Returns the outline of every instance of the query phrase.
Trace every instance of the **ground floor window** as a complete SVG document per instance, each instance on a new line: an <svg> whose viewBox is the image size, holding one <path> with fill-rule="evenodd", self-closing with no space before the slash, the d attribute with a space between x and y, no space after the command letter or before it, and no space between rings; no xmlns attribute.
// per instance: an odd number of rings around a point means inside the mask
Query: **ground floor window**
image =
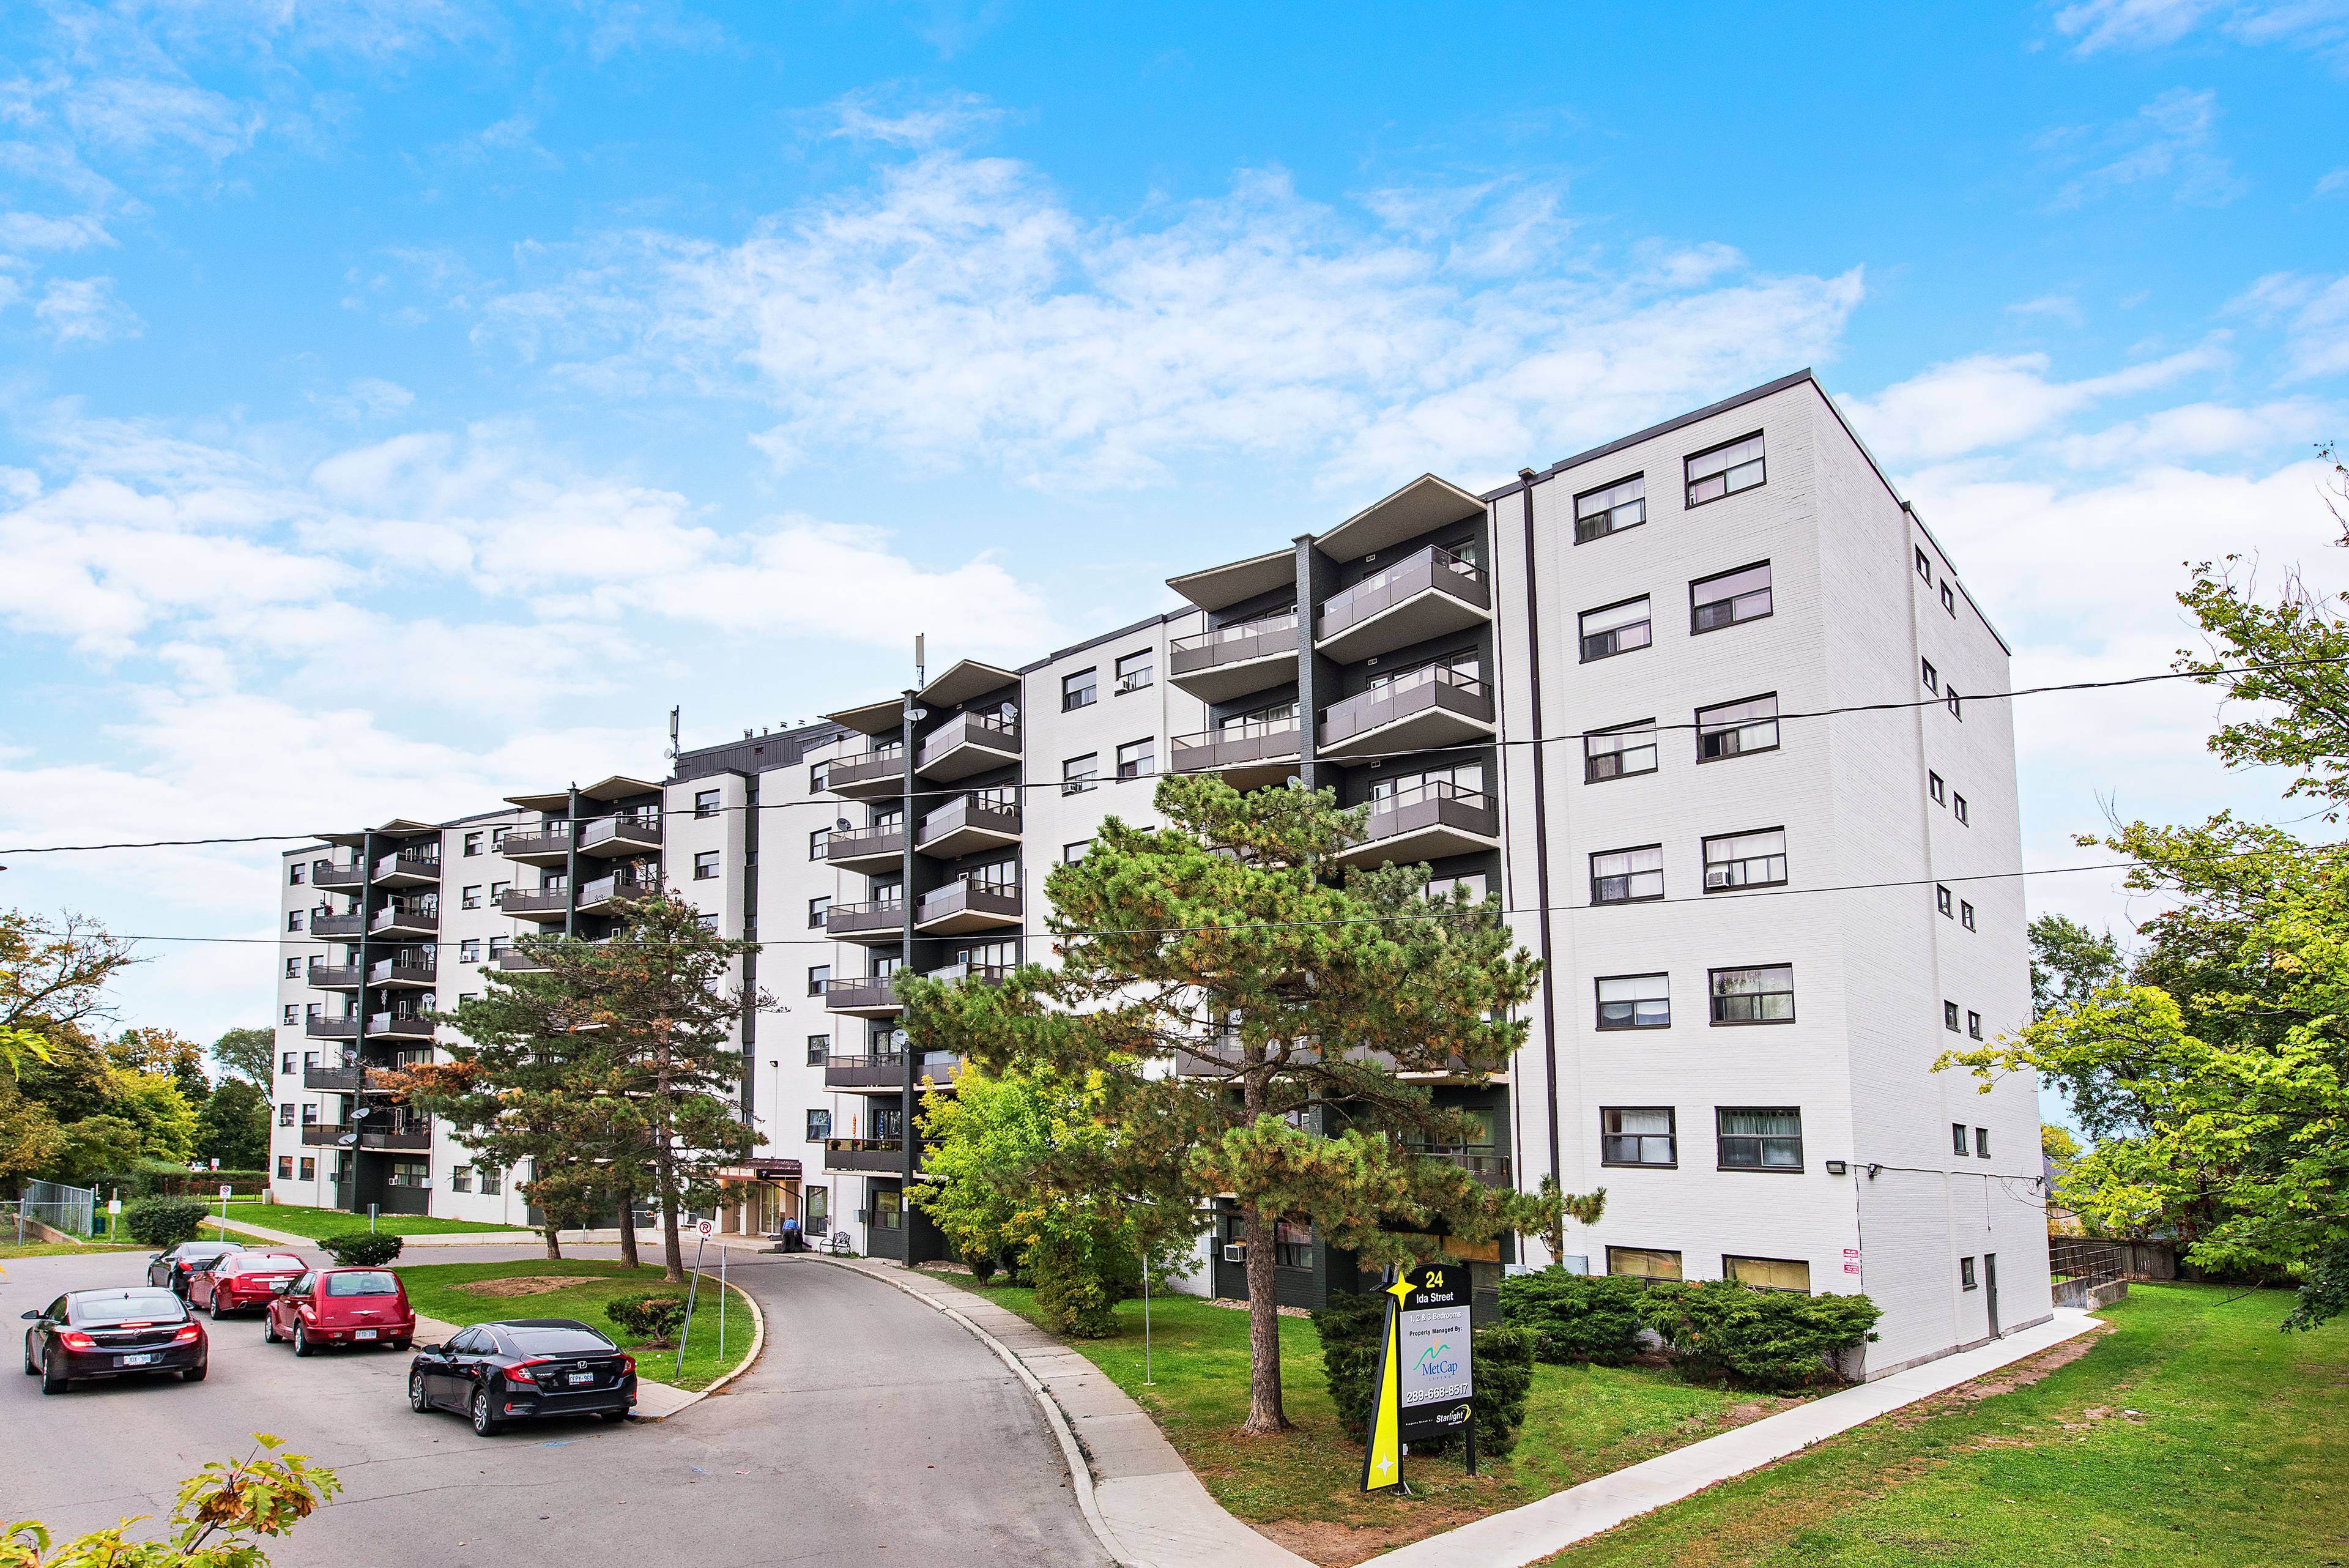
<svg viewBox="0 0 2349 1568"><path fill-rule="evenodd" d="M473 1172L471 1167L460 1165L452 1168L450 1179L450 1189L454 1192L471 1193L472 1189Z"/></svg>
<svg viewBox="0 0 2349 1568"><path fill-rule="evenodd" d="M294 1156L278 1156L276 1166L276 1177L281 1179L291 1179L294 1172Z"/></svg>
<svg viewBox="0 0 2349 1568"><path fill-rule="evenodd" d="M1275 1262L1277 1266L1299 1269L1310 1269L1313 1264L1312 1251L1314 1237L1309 1224L1284 1220L1277 1222L1275 1228Z"/></svg>
<svg viewBox="0 0 2349 1568"><path fill-rule="evenodd" d="M803 1200L802 1231L809 1236L827 1235L829 1229L829 1196L827 1187L816 1186L806 1189Z"/></svg>
<svg viewBox="0 0 2349 1568"><path fill-rule="evenodd" d="M475 1168L478 1176L481 1192L484 1195L498 1195L502 1190L502 1172L499 1168L489 1165L478 1165Z"/></svg>
<svg viewBox="0 0 2349 1568"><path fill-rule="evenodd" d="M1609 1273L1651 1280L1678 1281L1682 1278L1682 1255L1678 1251L1609 1246L1606 1251Z"/></svg>
<svg viewBox="0 0 2349 1568"><path fill-rule="evenodd" d="M429 1163L421 1160L396 1160L391 1162L387 1182L388 1186L423 1190L429 1190L431 1185Z"/></svg>
<svg viewBox="0 0 2349 1568"><path fill-rule="evenodd" d="M893 1189L874 1190L871 1224L876 1229L894 1231L902 1227L902 1196L899 1190Z"/></svg>
<svg viewBox="0 0 2349 1568"><path fill-rule="evenodd" d="M300 1169L299 1174L302 1180L307 1181L315 1179L316 1163L315 1158L306 1157L301 1158L299 1162Z"/></svg>
<svg viewBox="0 0 2349 1568"><path fill-rule="evenodd" d="M1806 1293L1811 1291L1808 1262L1730 1255L1723 1258L1723 1277L1759 1289Z"/></svg>

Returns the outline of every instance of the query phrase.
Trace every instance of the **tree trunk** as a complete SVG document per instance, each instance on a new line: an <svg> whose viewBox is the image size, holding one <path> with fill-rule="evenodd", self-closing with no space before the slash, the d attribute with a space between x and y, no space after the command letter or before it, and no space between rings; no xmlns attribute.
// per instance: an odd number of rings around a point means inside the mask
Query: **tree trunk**
<svg viewBox="0 0 2349 1568"><path fill-rule="evenodd" d="M618 1197L618 1242L621 1264L632 1272L641 1266L635 1224L633 1219L634 1201L632 1193L624 1191Z"/></svg>
<svg viewBox="0 0 2349 1568"><path fill-rule="evenodd" d="M559 1228L556 1224L549 1223L543 1229L543 1235L546 1246L548 1259L552 1261L560 1261L562 1257L559 1236Z"/></svg>
<svg viewBox="0 0 2349 1568"><path fill-rule="evenodd" d="M665 1273L667 1282L683 1282L686 1278L678 1225L678 1184L677 1179L674 1141L671 1129L670 1064L666 1024L657 1024L654 1037L657 1050L653 1129L656 1146L656 1168L660 1201Z"/></svg>
<svg viewBox="0 0 2349 1568"><path fill-rule="evenodd" d="M1248 1299L1251 1363L1248 1416L1240 1431L1245 1435L1274 1435L1291 1428L1283 1408L1275 1266L1275 1226L1255 1203L1242 1203L1242 1217Z"/></svg>

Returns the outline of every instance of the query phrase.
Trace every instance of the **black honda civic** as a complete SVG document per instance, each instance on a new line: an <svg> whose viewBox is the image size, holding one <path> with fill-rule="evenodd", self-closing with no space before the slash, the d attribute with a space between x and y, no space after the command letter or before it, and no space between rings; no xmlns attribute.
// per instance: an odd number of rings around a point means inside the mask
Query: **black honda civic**
<svg viewBox="0 0 2349 1568"><path fill-rule="evenodd" d="M548 1318L481 1323L461 1330L444 1344L420 1346L412 1357L408 1386L410 1407L421 1413L439 1407L467 1415L478 1435L491 1436L513 1420L593 1414L611 1422L625 1419L636 1399L636 1379L635 1360L598 1330L575 1320Z"/></svg>
<svg viewBox="0 0 2349 1568"><path fill-rule="evenodd" d="M150 1257L147 1266L147 1282L151 1286L170 1289L184 1299L188 1294L192 1273L209 1268L222 1257L246 1250L238 1242L216 1241L189 1241Z"/></svg>
<svg viewBox="0 0 2349 1568"><path fill-rule="evenodd" d="M133 1287L67 1293L46 1306L21 1314L31 1323L24 1339L23 1371L41 1377L43 1394L61 1394L77 1379L171 1372L189 1383L204 1380L208 1368L208 1336L178 1295L166 1288Z"/></svg>

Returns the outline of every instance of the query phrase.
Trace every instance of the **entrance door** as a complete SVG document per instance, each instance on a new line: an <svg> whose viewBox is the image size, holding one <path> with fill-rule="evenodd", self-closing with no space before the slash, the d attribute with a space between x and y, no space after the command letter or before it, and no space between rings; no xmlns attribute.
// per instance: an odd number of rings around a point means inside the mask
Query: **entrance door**
<svg viewBox="0 0 2349 1568"><path fill-rule="evenodd" d="M1985 1254L1983 1258L1983 1279L1990 1334L1994 1338L2001 1334L1996 1254Z"/></svg>

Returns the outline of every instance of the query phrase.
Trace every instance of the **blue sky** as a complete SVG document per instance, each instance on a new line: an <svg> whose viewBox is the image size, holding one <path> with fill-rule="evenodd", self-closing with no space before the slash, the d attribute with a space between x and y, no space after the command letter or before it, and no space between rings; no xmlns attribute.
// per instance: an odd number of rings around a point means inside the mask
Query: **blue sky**
<svg viewBox="0 0 2349 1568"><path fill-rule="evenodd" d="M2338 580L2311 445L2341 433L2349 388L2349 0L2097 0L2041 7L1185 6L1176 11L1026 5L539 5L222 3L17 6L0 16L0 843L270 831L471 809L512 791L656 761L667 706L683 699L688 744L895 688L908 660L883 607L913 607L941 657L1030 654L1162 607L1163 576L1332 522L1423 469L1484 483L1805 365L1815 366L1958 560L2032 682L2152 672L2189 639L2172 599L2184 562L2237 551ZM2201 753L2209 697L2164 689L2023 708L2025 839L2035 865L2067 864L2103 815L2274 814L2272 782L2225 774ZM13 857L8 898L153 935L265 935L274 853ZM266 964L252 949L163 947L124 991L130 1018L202 1033L266 1015ZM2109 877L2035 881L2036 906L2125 920Z"/></svg>

